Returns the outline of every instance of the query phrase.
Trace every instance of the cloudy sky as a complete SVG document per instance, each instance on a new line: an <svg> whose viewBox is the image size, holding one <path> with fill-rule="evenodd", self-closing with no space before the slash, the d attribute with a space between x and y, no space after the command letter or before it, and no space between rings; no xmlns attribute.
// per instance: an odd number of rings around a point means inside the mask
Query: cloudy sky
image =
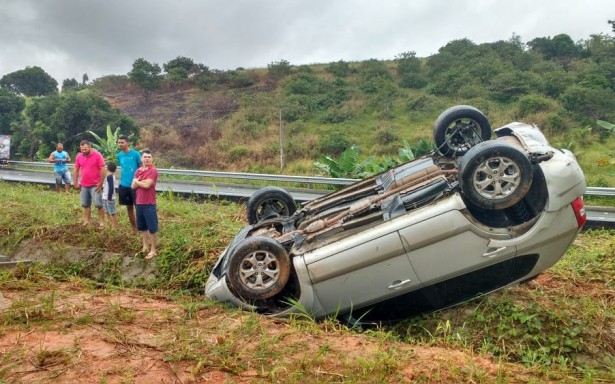
<svg viewBox="0 0 615 384"><path fill-rule="evenodd" d="M30 66L40 66L60 83L67 78L81 79L86 72L91 80L106 75L128 74L134 61L140 57L161 65L178 56L188 57L213 69L226 69L266 67L269 63L287 60L293 65L374 59L389 60L402 52L415 51L419 57L429 56L451 40L467 38L478 44L508 39L515 33L524 43L538 37L550 37L566 32L575 41L600 33L613 34L611 25L606 21L615 19L615 0L325 0L0 0L0 76Z"/></svg>

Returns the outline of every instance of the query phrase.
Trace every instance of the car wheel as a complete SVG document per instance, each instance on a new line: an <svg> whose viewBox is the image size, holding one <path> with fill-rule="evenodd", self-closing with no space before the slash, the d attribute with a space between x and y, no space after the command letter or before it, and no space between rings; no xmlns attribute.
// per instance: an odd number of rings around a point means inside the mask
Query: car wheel
<svg viewBox="0 0 615 384"><path fill-rule="evenodd" d="M437 119L434 125L433 131L436 147L441 154L447 156L462 156L472 147L481 142L488 140L491 136L491 127L489 122L485 115L479 110L473 107L465 105L458 105L445 110Z"/></svg>
<svg viewBox="0 0 615 384"><path fill-rule="evenodd" d="M228 272L229 285L232 291L241 298L251 300L260 300L269 298L274 296L283 290L290 277L290 258L283 246L273 239L259 236L247 238L238 244L230 258Z"/></svg>
<svg viewBox="0 0 615 384"><path fill-rule="evenodd" d="M296 203L290 194L284 189L276 187L266 187L258 190L250 197L247 203L247 215L249 224L255 224L266 219L280 216L285 217L291 216L296 210Z"/></svg>
<svg viewBox="0 0 615 384"><path fill-rule="evenodd" d="M459 169L460 178L459 182L464 196L474 205L480 208L492 210L497 210L510 207L521 201L531 187L533 174L531 163L527 156L515 146L496 140L481 143L470 149L460 162Z"/></svg>

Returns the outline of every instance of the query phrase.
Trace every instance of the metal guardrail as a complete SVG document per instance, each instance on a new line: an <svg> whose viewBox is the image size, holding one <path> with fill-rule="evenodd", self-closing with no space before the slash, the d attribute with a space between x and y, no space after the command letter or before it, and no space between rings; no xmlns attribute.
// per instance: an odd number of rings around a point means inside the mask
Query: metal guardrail
<svg viewBox="0 0 615 384"><path fill-rule="evenodd" d="M158 168L159 174L174 175L179 175L197 177L220 178L231 179L269 181L297 183L304 183L310 186L314 184L333 185L349 185L359 180L356 179L335 178L304 176L296 176L265 174L245 173L210 171L191 170L179 169L166 169ZM615 196L615 188L597 187L588 187L585 195L598 196ZM27 166L49 168L53 167L53 163L37 162L9 161L9 164L20 166ZM67 165L72 168L72 164Z"/></svg>
<svg viewBox="0 0 615 384"><path fill-rule="evenodd" d="M602 196L615 196L615 188L599 187L588 187L586 191L585 195Z"/></svg>
<svg viewBox="0 0 615 384"><path fill-rule="evenodd" d="M166 175L179 175L197 177L220 178L246 180L275 181L280 182L303 183L310 185L314 184L335 185L349 185L357 181L357 179L334 178L324 177L300 176L277 175L269 174L241 173L231 172L209 171L158 168L159 174ZM37 162L9 161L9 163L18 166L26 166L48 168L52 168L54 163ZM73 164L68 164L69 168L73 168ZM118 170L122 168L118 167Z"/></svg>

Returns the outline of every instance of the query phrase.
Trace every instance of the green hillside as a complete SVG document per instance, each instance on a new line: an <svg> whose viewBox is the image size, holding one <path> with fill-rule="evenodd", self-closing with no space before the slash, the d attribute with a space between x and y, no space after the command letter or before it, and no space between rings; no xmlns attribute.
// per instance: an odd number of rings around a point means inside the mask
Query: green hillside
<svg viewBox="0 0 615 384"><path fill-rule="evenodd" d="M155 151L158 166L261 173L316 174L313 163L323 155L336 156L352 145L358 145L360 159L372 156L379 162L395 156L406 140L418 153L431 146L433 122L444 109L457 104L470 104L482 110L495 128L512 121L521 121L538 125L556 146L571 149L578 156L591 186L615 186L615 137L609 125L599 125L598 120L615 123L615 37L608 35L592 35L586 40L573 42L567 34L524 42L514 35L510 40L477 45L466 39L451 41L431 57L419 58L412 52L401 53L392 61L336 62L295 67L284 59L259 69L213 70L188 58L178 57L162 66L138 58L127 75L107 76L80 84L72 78L64 81L61 94L28 99L20 122L11 124L16 155L27 158L47 155L54 141L60 140L73 150L87 129L103 135L108 124L135 135L137 148L147 147ZM85 112L81 119L63 119L56 110L75 115L73 104L92 105L96 96L109 103L106 120ZM59 130L78 120L71 132ZM55 104L45 98L56 98Z"/></svg>

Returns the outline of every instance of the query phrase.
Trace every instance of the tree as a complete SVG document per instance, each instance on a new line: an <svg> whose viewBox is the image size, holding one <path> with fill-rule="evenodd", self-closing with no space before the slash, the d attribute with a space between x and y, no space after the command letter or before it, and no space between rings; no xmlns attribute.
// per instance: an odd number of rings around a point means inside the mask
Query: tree
<svg viewBox="0 0 615 384"><path fill-rule="evenodd" d="M189 74L193 69L194 67L198 67L198 65L194 63L193 59L185 57L179 56L174 59L163 65L164 70L168 75L169 79L174 80L183 80L188 78Z"/></svg>
<svg viewBox="0 0 615 384"><path fill-rule="evenodd" d="M573 41L569 35L565 34L559 34L552 38L548 37L535 38L527 43L531 50L541 53L547 60L551 60L556 59L565 61L580 56L581 50Z"/></svg>
<svg viewBox="0 0 615 384"><path fill-rule="evenodd" d="M8 89L19 95L30 96L42 96L57 93L58 82L48 74L40 67L34 66L35 67L30 67L7 74L0 79L0 87Z"/></svg>
<svg viewBox="0 0 615 384"><path fill-rule="evenodd" d="M568 87L561 97L564 107L569 111L580 114L592 120L613 116L612 111L615 110L615 92L609 88L590 86L580 84Z"/></svg>
<svg viewBox="0 0 615 384"><path fill-rule="evenodd" d="M397 73L400 75L411 73L419 73L421 66L421 61L416 56L416 52L412 51L409 51L398 54L395 58L395 62L397 63Z"/></svg>
<svg viewBox="0 0 615 384"><path fill-rule="evenodd" d="M77 90L81 88L81 86L77 80L73 78L69 79L68 78L63 80L62 85L62 91L75 90Z"/></svg>
<svg viewBox="0 0 615 384"><path fill-rule="evenodd" d="M132 69L128 74L129 80L143 89L144 93L143 93L146 103L149 103L151 90L152 91L160 88L162 82L161 69L159 65L155 63L151 63L141 57L133 63Z"/></svg>
<svg viewBox="0 0 615 384"><path fill-rule="evenodd" d="M325 70L326 71L338 77L346 77L350 75L352 71L348 63L342 60L337 61L339 62L330 63L327 67L326 65Z"/></svg>
<svg viewBox="0 0 615 384"><path fill-rule="evenodd" d="M138 137L139 127L127 116L119 110L114 108L105 100L89 90L85 89L74 92L67 92L57 96L49 96L32 99L24 109L25 121L21 124L13 125L13 140L18 153L22 156L32 158L37 151L59 141L63 142L66 150L77 150L79 141L83 139L87 131L91 131L100 136L104 135L107 125L121 128L123 134L129 135L133 134Z"/></svg>
<svg viewBox="0 0 615 384"><path fill-rule="evenodd" d="M416 53L413 51L399 53L395 59L397 66L397 72L400 77L399 85L404 88L422 88L427 84L427 80L423 74L421 74L421 63L420 59L416 57Z"/></svg>
<svg viewBox="0 0 615 384"><path fill-rule="evenodd" d="M6 89L0 88L0 134L10 132L11 123L21 120L21 113L25 106L24 98L20 97L14 93Z"/></svg>
<svg viewBox="0 0 615 384"><path fill-rule="evenodd" d="M287 76L291 73L291 66L289 62L285 60L281 60L278 62L273 62L268 65L268 73L272 78L276 79L280 79Z"/></svg>
<svg viewBox="0 0 615 384"><path fill-rule="evenodd" d="M608 20L608 23L611 24L613 32L615 32L615 20Z"/></svg>
<svg viewBox="0 0 615 384"><path fill-rule="evenodd" d="M522 95L529 93L532 90L540 87L539 77L531 72L512 70L513 71L504 72L494 77L489 85L493 97L498 101L507 102L518 99Z"/></svg>

